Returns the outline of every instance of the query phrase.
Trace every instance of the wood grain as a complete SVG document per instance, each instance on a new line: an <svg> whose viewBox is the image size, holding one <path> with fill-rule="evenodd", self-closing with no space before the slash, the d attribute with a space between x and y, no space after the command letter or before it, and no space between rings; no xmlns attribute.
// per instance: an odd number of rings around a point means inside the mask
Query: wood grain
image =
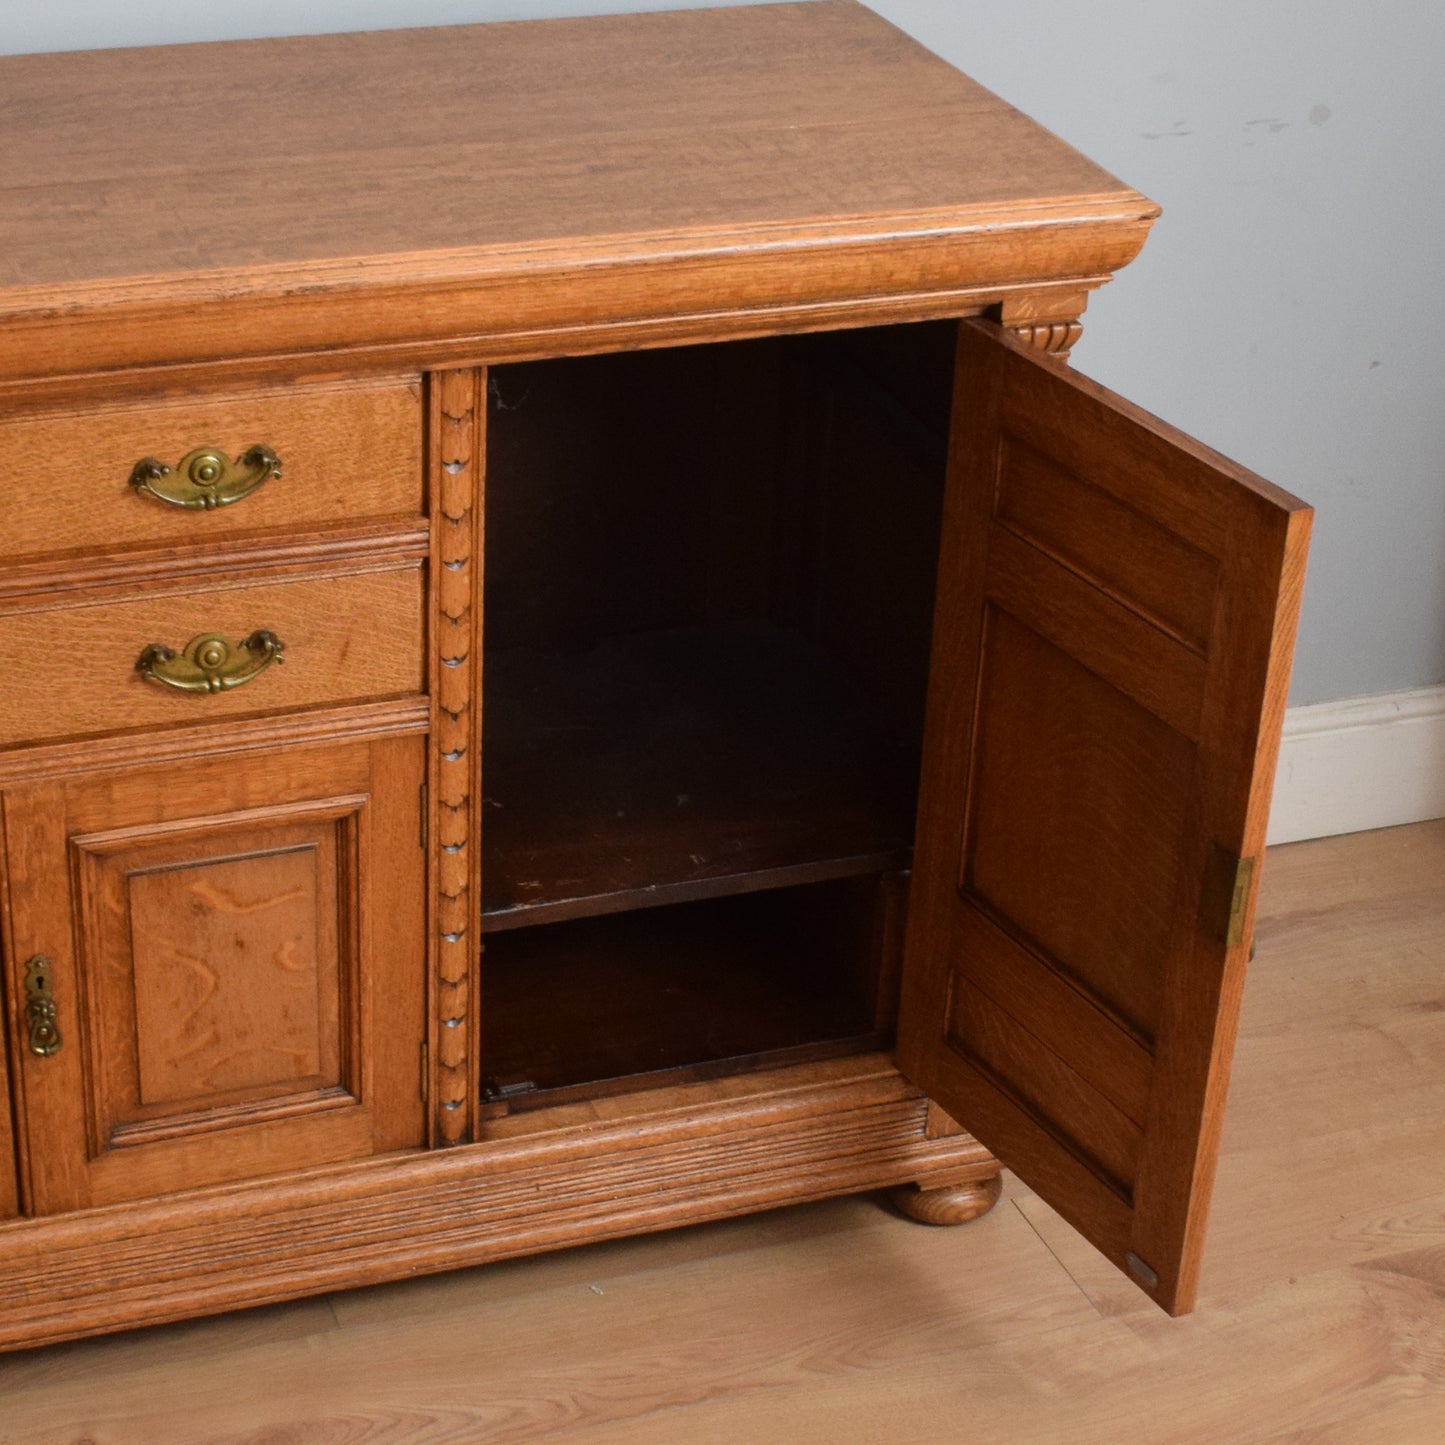
<svg viewBox="0 0 1445 1445"><path fill-rule="evenodd" d="M165 770L96 775L8 790L4 801L12 986L31 954L53 958L63 1046L52 1058L35 1057L20 1043L20 1009L12 1015L22 1081L26 1197L31 1212L51 1214L238 1178L252 1178L419 1144L423 977L419 964L424 894L418 817L423 749L420 739L411 737L272 753L237 769L225 760L191 763L186 790L174 789Z"/></svg>
<svg viewBox="0 0 1445 1445"><path fill-rule="evenodd" d="M1156 208L856 3L830 3L270 41L0 61L0 147L7 156L0 248L0 375L18 376L286 350L503 332L707 310L725 274L730 305L783 306L798 295L875 296L1067 276L1094 285L1138 251ZM136 117L130 104L137 70L172 103ZM48 322L60 293L76 306L62 335Z"/></svg>
<svg viewBox="0 0 1445 1445"><path fill-rule="evenodd" d="M1148 516L1088 484L1029 445L1028 439L1015 433L1005 436L996 516L1012 532L1038 550L1056 558L1115 597L1125 597L1153 625L1202 653L1208 646L1218 562Z"/></svg>
<svg viewBox="0 0 1445 1445"><path fill-rule="evenodd" d="M428 539L424 522L409 526L369 523L354 525L342 520L296 532L286 531L222 539L91 552L81 556L62 553L13 561L0 569L0 612L46 609L70 601L86 602L126 593L137 595L173 593L191 586L204 590L225 578L237 580L284 579L388 570L425 559Z"/></svg>
<svg viewBox="0 0 1445 1445"><path fill-rule="evenodd" d="M986 323L961 327L952 473L946 516L901 1017L900 1057L907 1071L1171 1312L1188 1311L1196 1282L1248 939L1250 899L1235 935L1209 881L1236 860L1260 856L1311 518L1302 504ZM1016 992L993 932L1057 980ZM1062 534L1052 540L1041 493L1059 496ZM1129 535L1140 544L1123 564L1113 551Z"/></svg>
<svg viewBox="0 0 1445 1445"><path fill-rule="evenodd" d="M588 651L493 654L487 664L484 928L490 932L557 920L906 866L911 835L916 761L851 671L793 632L756 621L609 637Z"/></svg>
<svg viewBox="0 0 1445 1445"><path fill-rule="evenodd" d="M969 1137L929 1141L923 1131L925 1100L877 1055L710 1085L699 1084L632 1097L614 1117L533 1114L534 1127L488 1144L296 1172L281 1187L265 1181L12 1225L0 1234L0 1281L11 1301L0 1320L0 1346L14 1347L300 1295L333 1285L358 1284L726 1216L779 1204L914 1181L930 1187L995 1174L995 1161ZM37 1248L48 1258L46 1290L29 1290Z"/></svg>
<svg viewBox="0 0 1445 1445"><path fill-rule="evenodd" d="M919 1222L941 1227L951 1227L972 1222L992 1209L999 1199L1002 1186L1001 1177L996 1175L964 1184L928 1189L910 1186L892 1192L892 1203L906 1216Z"/></svg>
<svg viewBox="0 0 1445 1445"><path fill-rule="evenodd" d="M89 1034L105 1031L99 1054L113 1073L100 1095L112 1107L95 1124L104 1149L127 1124L154 1120L205 1110L220 1125L226 1105L329 1088L360 1095L360 1080L342 1078L342 1030L352 1033L356 993L354 940L339 940L338 833L354 824L360 801L341 801L299 827L292 818L175 839L93 837L74 842L84 877L82 904L87 916L85 949L97 960ZM344 1052L355 1068L354 1038Z"/></svg>
<svg viewBox="0 0 1445 1445"><path fill-rule="evenodd" d="M112 729L211 722L262 712L403 695L422 691L422 568L416 561L384 564L382 570L267 584L265 580L193 583L182 594L76 601L61 607L0 613L0 740L7 744L105 732ZM188 694L144 679L136 671L137 656L152 642L180 651L198 634L221 633L234 646L261 627L275 633L285 645L285 657L242 686L216 694Z"/></svg>
<svg viewBox="0 0 1445 1445"><path fill-rule="evenodd" d="M654 1086L664 1071L693 1069L699 1077L772 1068L788 1059L870 1052L889 1043L875 1016L877 966L872 915L880 888L872 878L860 878L538 927L488 937L481 977L486 1009L482 1051L485 1097L506 1106L531 1108L560 1088L606 1093Z"/></svg>
<svg viewBox="0 0 1445 1445"><path fill-rule="evenodd" d="M891 325L946 322L1020 306L1028 309L1063 304L1081 310L1077 278L1034 277L1018 281L961 283L957 275L931 288L806 300L796 294L718 311L717 294L726 277L712 276L712 291L694 296L689 307L655 315L639 314L647 297L639 286L632 312L567 323L487 330L485 313L473 318L471 328L416 341L333 343L312 350L280 349L265 353L182 361L139 361L122 369L89 366L45 375L7 376L0 371L0 399L8 414L21 415L73 404L79 395L100 403L242 385L268 386L344 380L371 375L541 360L561 355L582 356L794 334L818 334ZM1110 277L1100 273L1089 284L1102 286Z"/></svg>
<svg viewBox="0 0 1445 1445"><path fill-rule="evenodd" d="M428 845L433 893L429 956L433 962L429 1092L432 1141L451 1145L473 1139L480 1093L479 988L482 838L482 668L486 437L486 371L452 370L433 376L429 400L429 482L432 528L432 627L427 668L432 712Z"/></svg>
<svg viewBox="0 0 1445 1445"><path fill-rule="evenodd" d="M1023 625L1000 605L987 612L969 828L960 867L962 885L996 929L1048 959L1067 959L1067 979L1139 1040L1152 1044L1162 1008L1163 980L1144 963L1167 954L1175 925L1178 855L1185 833L1193 757L1190 742L1076 659ZM1040 832L1034 820L1052 810L1053 826ZM966 925L970 938L987 931L982 923ZM1013 964L1009 978L1027 967Z"/></svg>
<svg viewBox="0 0 1445 1445"><path fill-rule="evenodd" d="M1014 1180L990 1216L962 1230L927 1230L898 1220L869 1198L844 1199L162 1329L13 1355L0 1361L6 1431L18 1445L69 1445L81 1434L110 1445L188 1445L199 1438L301 1438L327 1445L353 1439L361 1419L376 1437L620 1442L955 1439L959 1420L1006 1419L1009 1445L1115 1445L1121 1438L1171 1445L1437 1445L1445 1412L1439 1297L1445 1230L1445 1112L1439 941L1445 926L1445 822L1289 846L1268 856L1257 926L1261 951L1250 973L1199 1308L1186 1320L1166 1320L1069 1226Z"/></svg>
<svg viewBox="0 0 1445 1445"><path fill-rule="evenodd" d="M0 449L19 484L8 495L0 554L7 559L52 552L181 543L204 547L235 536L330 523L342 514L351 522L393 518L419 520L422 509L420 386L416 378L385 378L374 381L223 392L199 398L138 400L122 406L51 411L0 421ZM240 501L209 510L189 510L137 492L128 482L135 464L153 457L172 467L199 446L220 447L234 460L257 443L268 445L280 458L283 472Z"/></svg>
<svg viewBox="0 0 1445 1445"><path fill-rule="evenodd" d="M285 745L304 749L319 743L427 732L429 704L425 695L345 707L236 720L220 732L206 724L179 726L158 734L151 730L135 730L98 739L64 741L0 753L0 784L65 778L83 768L104 771L144 765L176 765L196 758L226 756L238 760Z"/></svg>

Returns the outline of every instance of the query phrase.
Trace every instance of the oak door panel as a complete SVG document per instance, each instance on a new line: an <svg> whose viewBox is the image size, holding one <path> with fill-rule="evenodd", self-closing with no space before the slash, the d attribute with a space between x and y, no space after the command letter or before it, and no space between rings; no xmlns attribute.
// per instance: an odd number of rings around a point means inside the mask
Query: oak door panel
<svg viewBox="0 0 1445 1445"><path fill-rule="evenodd" d="M369 1155L422 1142L421 1045L424 1035L424 860L419 825L423 743L407 738L279 754L252 763L200 763L182 780L145 772L15 790L4 799L15 960L43 953L52 959L62 1047L49 1058L22 1051L22 1119L32 1209L44 1213Z"/></svg>
<svg viewBox="0 0 1445 1445"><path fill-rule="evenodd" d="M1034 354L986 322L962 325L900 1029L904 1071L1173 1313L1192 1305L1258 874L1235 865L1261 854L1311 517L1304 505L1086 380Z"/></svg>
<svg viewBox="0 0 1445 1445"><path fill-rule="evenodd" d="M359 961L344 892L351 877L367 800L361 796L320 801L296 820L291 809L233 819L203 820L179 833L76 836L69 843L77 874L83 956L87 957L86 1030L98 1067L92 1102L95 1153L132 1141L227 1127L262 1108L275 1116L310 1107L352 1107L364 1091L358 1056Z"/></svg>

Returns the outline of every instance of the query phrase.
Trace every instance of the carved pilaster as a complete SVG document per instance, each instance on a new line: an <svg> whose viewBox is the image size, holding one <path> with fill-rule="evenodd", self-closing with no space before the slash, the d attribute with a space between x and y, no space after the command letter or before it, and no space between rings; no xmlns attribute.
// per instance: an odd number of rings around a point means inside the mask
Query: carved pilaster
<svg viewBox="0 0 1445 1445"><path fill-rule="evenodd" d="M485 452L485 371L467 368L433 374L431 392L431 490L433 525L433 583L431 841L434 932L434 1023L432 1031L432 1103L434 1136L439 1143L460 1143L472 1137L478 1088L475 1037L480 944L481 652L482 493Z"/></svg>
<svg viewBox="0 0 1445 1445"><path fill-rule="evenodd" d="M1071 350L1081 337L1083 324L1077 320L1038 321L1012 327L1013 334L1024 342L1057 359L1067 362Z"/></svg>

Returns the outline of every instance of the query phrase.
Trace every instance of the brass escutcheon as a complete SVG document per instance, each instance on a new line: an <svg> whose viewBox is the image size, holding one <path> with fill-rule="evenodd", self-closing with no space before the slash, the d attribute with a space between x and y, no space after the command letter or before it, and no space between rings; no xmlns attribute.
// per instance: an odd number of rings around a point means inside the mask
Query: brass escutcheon
<svg viewBox="0 0 1445 1445"><path fill-rule="evenodd" d="M236 688L252 680L274 662L284 662L284 643L271 631L257 630L235 645L219 634L202 634L192 639L180 652L159 643L148 644L137 659L136 670L146 679L184 692L213 694Z"/></svg>
<svg viewBox="0 0 1445 1445"><path fill-rule="evenodd" d="M142 494L148 494L165 503L191 509L213 509L237 502L256 490L267 480L281 477L281 460L269 446L255 444L233 462L225 452L213 447L197 448L183 457L174 469L155 458L146 458L136 464L130 475L130 485Z"/></svg>
<svg viewBox="0 0 1445 1445"><path fill-rule="evenodd" d="M26 1019L29 1051L42 1058L56 1054L61 1048L62 1040L57 1021L57 1006L55 1001L51 959L43 955L36 955L29 960L25 975Z"/></svg>

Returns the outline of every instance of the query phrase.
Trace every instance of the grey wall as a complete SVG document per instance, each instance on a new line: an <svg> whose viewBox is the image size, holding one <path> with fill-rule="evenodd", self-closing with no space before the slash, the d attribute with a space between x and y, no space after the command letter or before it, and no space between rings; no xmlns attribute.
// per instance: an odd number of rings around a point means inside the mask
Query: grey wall
<svg viewBox="0 0 1445 1445"><path fill-rule="evenodd" d="M1165 213L1142 257L1093 301L1077 363L1081 369L1315 503L1320 513L1292 700L1304 703L1445 681L1445 123L1438 59L1445 54L1445 7L1434 0L1152 0L870 0L874 8L1160 202ZM2 0L0 53L699 6L712 0L132 0Z"/></svg>

